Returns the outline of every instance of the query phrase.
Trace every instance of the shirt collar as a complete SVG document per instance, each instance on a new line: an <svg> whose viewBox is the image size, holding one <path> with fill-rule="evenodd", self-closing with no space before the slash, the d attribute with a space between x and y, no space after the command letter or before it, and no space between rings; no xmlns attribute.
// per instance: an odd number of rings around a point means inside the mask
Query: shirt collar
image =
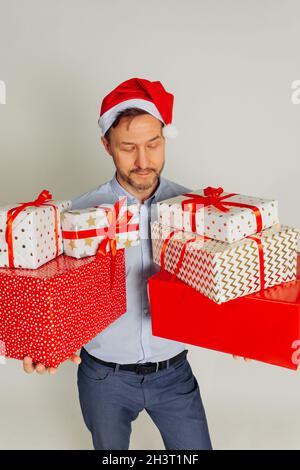
<svg viewBox="0 0 300 470"><path fill-rule="evenodd" d="M116 171L114 175L114 176L110 182L113 191L119 196L126 196L130 202L135 203L140 203L140 201L133 195L123 188L123 187L118 181L116 177ZM152 204L158 196L161 190L162 184L162 177L159 177L159 182L154 194L144 201L144 204L149 205L147 204Z"/></svg>

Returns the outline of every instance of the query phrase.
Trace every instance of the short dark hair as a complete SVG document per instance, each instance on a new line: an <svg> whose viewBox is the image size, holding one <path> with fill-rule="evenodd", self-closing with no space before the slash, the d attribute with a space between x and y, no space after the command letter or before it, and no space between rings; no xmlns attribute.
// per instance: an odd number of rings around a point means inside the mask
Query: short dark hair
<svg viewBox="0 0 300 470"><path fill-rule="evenodd" d="M116 127L117 127L121 119L125 117L129 117L133 118L130 121L136 116L146 114L151 114L146 111L146 110L139 108L133 107L131 107L119 112L118 112L115 120L108 130L105 132L104 136L109 142L109 137L111 127L115 128ZM161 122L162 126L163 127L164 127L165 123Z"/></svg>

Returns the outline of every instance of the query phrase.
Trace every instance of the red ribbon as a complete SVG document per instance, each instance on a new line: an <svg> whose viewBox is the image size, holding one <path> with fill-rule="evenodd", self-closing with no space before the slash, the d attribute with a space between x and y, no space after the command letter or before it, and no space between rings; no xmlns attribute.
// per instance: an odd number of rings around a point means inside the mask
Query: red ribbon
<svg viewBox="0 0 300 470"><path fill-rule="evenodd" d="M261 290L265 289L265 279L264 260L264 253L261 239L259 237L253 236L249 236L245 238L248 238L253 239L257 244L259 255L260 275L260 282Z"/></svg>
<svg viewBox="0 0 300 470"><path fill-rule="evenodd" d="M232 206L244 208L248 208L254 211L257 226L256 233L260 232L263 228L262 219L261 213L259 208L253 205L224 200L230 197L237 195L237 193L231 193L226 195L220 196L224 192L222 187L215 188L211 187L207 187L203 190L204 196L200 195L189 193L183 195L190 198L181 202L182 209L190 212L191 220L191 231L196 233L196 220L197 204L201 204L205 206L209 206L211 205L223 212L228 212L229 210L228 206Z"/></svg>
<svg viewBox="0 0 300 470"><path fill-rule="evenodd" d="M111 266L110 285L110 289L112 290L115 273L115 260L117 252L117 247L116 234L125 231L124 229L128 227L128 221L132 218L133 214L127 209L125 213L120 218L120 212L126 200L126 196L124 198L118 201L114 204L113 208L104 208L106 212L109 225L105 228L105 232L107 235L99 244L97 251L96 256L107 256L107 247L109 244L111 255Z"/></svg>
<svg viewBox="0 0 300 470"><path fill-rule="evenodd" d="M261 238L254 236L248 236L247 238L253 239L257 243L258 249L259 259L260 281L260 290L263 290L265 287L265 278L264 259L264 255L262 243ZM195 241L200 238L197 236L190 239L185 242L181 251L179 259L174 272L171 277L171 282L176 277L183 263L184 255L188 244ZM169 235L164 241L160 256L161 264L161 269L164 270L165 268L165 259L166 249L168 244L170 240L180 229L176 229L169 234ZM205 236L200 236L206 240L210 237Z"/></svg>
<svg viewBox="0 0 300 470"><path fill-rule="evenodd" d="M62 231L62 237L65 239L80 239L89 238L93 237L106 235L111 228L109 227L101 227L99 228L89 229L77 231L78 230L72 231ZM125 231L130 232L138 230L139 226L139 224L130 224L126 225L126 230L120 230L123 228L122 225L118 224L117 226L116 224L116 233L120 233L125 232ZM133 215L128 211L131 216Z"/></svg>
<svg viewBox="0 0 300 470"><path fill-rule="evenodd" d="M186 250L188 244L197 240L201 237L201 238L205 239L209 239L209 237L205 236L199 236L199 235L190 239L185 242L181 251L179 259L174 272L171 279L172 280L175 278L179 271L183 263L183 261ZM161 269L165 269L165 257L167 246L170 240L177 232L184 232L179 229L174 229L164 241L163 246L161 252L160 261L161 259Z"/></svg>
<svg viewBox="0 0 300 470"><path fill-rule="evenodd" d="M39 195L34 201L24 202L20 202L21 206L15 207L8 210L7 215L6 226L5 239L8 246L8 253L9 267L11 268L15 267L14 263L13 242L13 221L15 220L19 213L23 211L26 207L35 206L37 207L45 205L53 207L54 211L55 224L54 225L55 236L56 252L56 256L58 256L59 250L59 245L58 241L59 235L58 217L57 212L57 207L53 204L46 203L52 200L52 194L47 190L43 190Z"/></svg>

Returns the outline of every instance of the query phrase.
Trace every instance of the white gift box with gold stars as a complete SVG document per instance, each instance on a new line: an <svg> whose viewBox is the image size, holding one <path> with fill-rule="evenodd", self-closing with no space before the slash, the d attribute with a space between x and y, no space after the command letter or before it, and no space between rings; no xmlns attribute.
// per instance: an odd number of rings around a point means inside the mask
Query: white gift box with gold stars
<svg viewBox="0 0 300 470"><path fill-rule="evenodd" d="M102 240L108 237L108 229L111 225L112 220L111 215L112 204L102 204L101 205L89 208L65 211L61 217L63 243L64 249L64 253L75 258L82 258L95 255ZM139 245L140 241L139 232L139 204L133 205L125 205L121 207L119 215L120 220L124 219L125 212L129 210L129 217L127 220L128 224L123 224L119 232L115 233L113 227L110 233L110 239L115 234L117 249L128 248ZM105 248L107 252L111 249L108 242Z"/></svg>
<svg viewBox="0 0 300 470"><path fill-rule="evenodd" d="M18 207L18 204L8 204L0 207L0 267L37 269L40 266L63 253L63 245L61 232L60 217L63 212L71 207L72 203L70 200L62 201L56 201L50 200L49 205L45 204L38 206L28 206L21 211L12 222L12 244L7 243L6 235L8 212L12 209ZM13 259L13 265L8 261ZM54 207L52 205L56 206L56 212Z"/></svg>

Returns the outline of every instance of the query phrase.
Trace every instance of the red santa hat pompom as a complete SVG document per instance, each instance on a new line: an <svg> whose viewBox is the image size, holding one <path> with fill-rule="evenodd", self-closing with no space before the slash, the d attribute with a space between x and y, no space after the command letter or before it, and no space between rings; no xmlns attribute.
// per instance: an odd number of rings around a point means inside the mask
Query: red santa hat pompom
<svg viewBox="0 0 300 470"><path fill-rule="evenodd" d="M174 95L166 91L160 81L156 81L152 82L146 79L138 78L132 78L123 82L108 94L104 98L101 105L100 114L98 121L103 136L114 122L119 112L131 107L136 107L145 110L165 124L162 131L165 138L175 138L178 132L175 126L172 122L172 115Z"/></svg>

